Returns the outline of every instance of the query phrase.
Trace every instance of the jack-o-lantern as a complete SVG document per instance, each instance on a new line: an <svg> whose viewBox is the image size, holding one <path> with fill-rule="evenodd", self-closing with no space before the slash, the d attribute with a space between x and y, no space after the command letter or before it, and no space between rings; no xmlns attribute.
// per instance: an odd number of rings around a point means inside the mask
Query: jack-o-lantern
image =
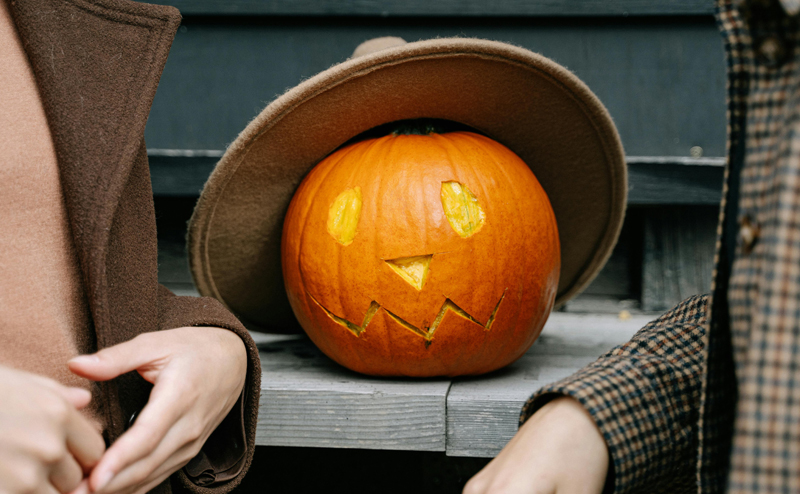
<svg viewBox="0 0 800 494"><path fill-rule="evenodd" d="M203 189L188 229L189 264L200 294L218 299L251 330L281 333L300 332L299 321L324 352L353 369L376 374L447 375L478 373L497 368L521 355L538 334L555 295L555 306L563 304L585 289L610 257L624 218L627 184L624 153L611 117L596 96L575 75L546 57L507 43L469 38L434 39L408 43L396 37L363 42L346 62L330 67L281 95L254 118L228 148ZM427 117L463 124L509 147L525 164L488 138L456 134L436 136L400 136L346 145L355 137L387 124ZM401 147L423 161L399 160ZM288 219L285 243L282 234L288 206L297 191Z"/></svg>
<svg viewBox="0 0 800 494"><path fill-rule="evenodd" d="M528 166L508 148L484 136L469 132L393 134L348 145L325 158L306 177L293 197L284 223L282 253L284 280L291 305L304 330L323 352L346 367L366 374L420 376L478 374L498 369L520 357L537 338L551 310L556 295L560 265L560 249L555 217L547 196Z"/></svg>

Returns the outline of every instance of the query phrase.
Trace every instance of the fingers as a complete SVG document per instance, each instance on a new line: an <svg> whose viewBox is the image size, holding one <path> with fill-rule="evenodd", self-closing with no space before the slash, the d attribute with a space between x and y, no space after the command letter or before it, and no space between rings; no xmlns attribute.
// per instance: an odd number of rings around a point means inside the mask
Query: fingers
<svg viewBox="0 0 800 494"><path fill-rule="evenodd" d="M197 441L191 441L181 446L186 440L181 433L173 429L150 455L138 461L122 471L109 482L102 491L117 494L125 494L144 493L168 477L175 471L185 465L195 455L200 448L196 445Z"/></svg>
<svg viewBox="0 0 800 494"><path fill-rule="evenodd" d="M76 387L63 387L59 392L65 400L78 410L82 409L90 403L92 396L91 392L85 389Z"/></svg>
<svg viewBox="0 0 800 494"><path fill-rule="evenodd" d="M59 491L54 488L51 484L46 482L33 491L31 491L35 494L60 494Z"/></svg>
<svg viewBox="0 0 800 494"><path fill-rule="evenodd" d="M60 461L51 468L49 478L50 482L56 490L65 494L70 492L77 488L83 479L83 469L71 455L65 455Z"/></svg>
<svg viewBox="0 0 800 494"><path fill-rule="evenodd" d="M83 479L77 487L71 492L68 494L90 494L90 489L88 479Z"/></svg>
<svg viewBox="0 0 800 494"><path fill-rule="evenodd" d="M77 387L71 387L65 386L51 379L40 375L30 374L27 377L37 383L53 391L77 409L81 409L88 405L92 397L91 392L85 389Z"/></svg>
<svg viewBox="0 0 800 494"><path fill-rule="evenodd" d="M92 472L90 479L90 486L93 491L103 490L118 474L131 465L153 453L160 444L168 432L185 412L185 408L171 386L160 383L153 388L149 402L142 411L133 426L126 432L112 445Z"/></svg>
<svg viewBox="0 0 800 494"><path fill-rule="evenodd" d="M140 370L144 367L160 365L161 349L154 345L155 341L145 334L128 341L101 350L94 354L75 357L68 362L69 370L78 375L96 381L105 381L135 370Z"/></svg>
<svg viewBox="0 0 800 494"><path fill-rule="evenodd" d="M81 473L87 472L98 463L105 449L105 445L102 437L89 421L76 410L69 410L66 427L66 445L68 450L75 459L82 469ZM74 486L69 489L70 491L76 487Z"/></svg>

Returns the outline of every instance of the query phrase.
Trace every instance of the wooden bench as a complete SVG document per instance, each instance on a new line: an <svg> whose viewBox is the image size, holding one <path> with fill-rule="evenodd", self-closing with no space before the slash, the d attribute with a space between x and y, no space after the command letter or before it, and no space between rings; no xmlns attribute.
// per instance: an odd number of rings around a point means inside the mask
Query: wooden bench
<svg viewBox="0 0 800 494"><path fill-rule="evenodd" d="M649 315L635 315L623 321L615 314L576 314L556 312L552 314L540 338L522 358L506 368L484 376L449 379L373 378L352 372L331 361L305 337L253 334L261 351L262 373L261 397L256 441L258 445L426 451L439 451L451 456L494 457L516 431L520 410L526 399L541 386L567 376L613 347L626 341L653 317Z"/></svg>

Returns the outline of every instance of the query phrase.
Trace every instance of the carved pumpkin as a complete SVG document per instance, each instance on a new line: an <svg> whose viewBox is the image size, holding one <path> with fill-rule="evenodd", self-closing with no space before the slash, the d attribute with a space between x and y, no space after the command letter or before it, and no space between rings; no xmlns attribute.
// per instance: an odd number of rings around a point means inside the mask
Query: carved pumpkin
<svg viewBox="0 0 800 494"><path fill-rule="evenodd" d="M446 376L483 373L505 366L521 356L537 338L554 304L560 267L560 249L554 213L544 191L526 164L505 146L473 132L452 132L442 134L402 135L398 133L345 146L319 163L302 182L288 209L284 225L282 251L284 279L290 303L300 323L314 343L333 360L353 370L371 375Z"/></svg>

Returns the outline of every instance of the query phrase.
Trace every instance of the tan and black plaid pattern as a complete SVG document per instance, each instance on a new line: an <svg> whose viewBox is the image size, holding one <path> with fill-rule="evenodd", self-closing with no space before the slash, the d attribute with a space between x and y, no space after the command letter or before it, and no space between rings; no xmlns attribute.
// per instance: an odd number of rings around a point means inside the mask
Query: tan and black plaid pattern
<svg viewBox="0 0 800 494"><path fill-rule="evenodd" d="M728 167L724 195L735 199L721 209L730 216L721 218L712 298L693 297L641 330L628 344L618 347L574 375L537 392L524 407L522 421L552 396L563 393L577 398L594 417L609 446L613 464L613 486L616 492L789 493L800 492L800 55L800 29L797 17L799 0L717 0L717 19L725 44L728 78ZM746 225L755 235L755 243L731 242L739 225Z"/></svg>
<svg viewBox="0 0 800 494"><path fill-rule="evenodd" d="M764 43L772 43L785 53L781 64L757 54L746 63L749 81L746 109L746 152L740 180L739 221L753 226L760 234L751 250L741 245L737 249L728 287L730 323L739 397L737 405L727 491L738 493L800 492L800 62L796 56L798 41L797 19L786 14L778 4L762 3L752 5L747 25L755 48Z"/></svg>
<svg viewBox="0 0 800 494"><path fill-rule="evenodd" d="M643 328L628 343L614 349L574 375L546 387L535 394L523 409L522 421L546 402L549 396L569 395L581 402L594 417L608 444L614 466L616 492L627 492L641 488L645 492L677 492L676 479L695 491L695 460L697 452L696 434L703 359L703 340L707 297L697 296L688 300Z"/></svg>

